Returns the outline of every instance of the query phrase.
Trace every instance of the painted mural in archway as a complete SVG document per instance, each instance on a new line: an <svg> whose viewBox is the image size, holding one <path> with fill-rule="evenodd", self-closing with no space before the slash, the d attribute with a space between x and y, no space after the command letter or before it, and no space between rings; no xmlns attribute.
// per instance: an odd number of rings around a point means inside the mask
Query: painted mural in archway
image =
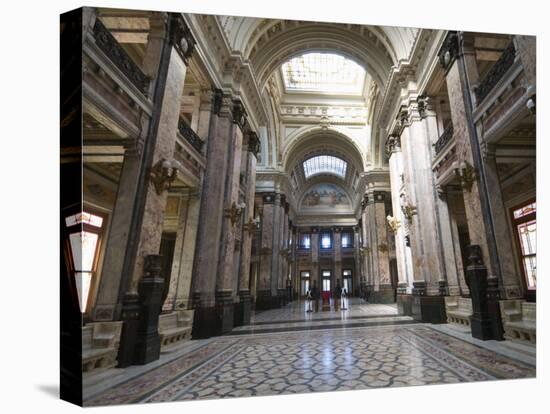
<svg viewBox="0 0 550 414"><path fill-rule="evenodd" d="M310 188L303 197L302 202L302 208L313 209L349 209L351 206L351 202L345 192L336 185L328 183L321 183Z"/></svg>

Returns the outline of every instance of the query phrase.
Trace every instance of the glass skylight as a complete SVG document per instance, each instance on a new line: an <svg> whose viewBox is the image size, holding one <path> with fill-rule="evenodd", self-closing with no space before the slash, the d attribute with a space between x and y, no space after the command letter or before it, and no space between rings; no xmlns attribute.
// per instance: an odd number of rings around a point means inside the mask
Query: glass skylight
<svg viewBox="0 0 550 414"><path fill-rule="evenodd" d="M311 158L303 162L304 173L306 179L316 174L325 173L334 174L339 176L345 178L346 171L347 167L347 162L339 158L333 156L327 155L319 155Z"/></svg>
<svg viewBox="0 0 550 414"><path fill-rule="evenodd" d="M337 94L349 94L360 95L363 89L366 71L363 68L353 61L339 55L326 53L308 53L303 55L293 58L282 65L282 71L285 87L287 91L300 91L323 92Z"/></svg>

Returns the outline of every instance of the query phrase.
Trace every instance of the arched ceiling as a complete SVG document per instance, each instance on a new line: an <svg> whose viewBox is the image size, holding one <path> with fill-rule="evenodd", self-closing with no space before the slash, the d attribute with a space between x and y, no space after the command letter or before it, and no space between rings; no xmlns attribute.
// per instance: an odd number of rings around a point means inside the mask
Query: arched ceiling
<svg viewBox="0 0 550 414"><path fill-rule="evenodd" d="M307 189L311 187L312 183L329 182L333 183L344 189L353 201L360 172L364 170L363 159L359 149L352 139L337 131L331 130L311 130L295 140L293 144L288 147L283 158L284 162L283 167L285 171L291 178L291 183L295 199L300 200ZM331 155L340 158L347 163L346 173L344 178L337 175L328 173L316 174L307 179L304 174L303 162L317 155Z"/></svg>
<svg viewBox="0 0 550 414"><path fill-rule="evenodd" d="M289 59L307 51L330 52L339 53L355 61L366 69L373 77L382 90L392 67L400 61L408 58L418 30L410 28L372 26L273 19L261 19L225 16L220 20L233 50L240 52L244 58L250 60L255 70L260 87L264 86L274 70Z"/></svg>

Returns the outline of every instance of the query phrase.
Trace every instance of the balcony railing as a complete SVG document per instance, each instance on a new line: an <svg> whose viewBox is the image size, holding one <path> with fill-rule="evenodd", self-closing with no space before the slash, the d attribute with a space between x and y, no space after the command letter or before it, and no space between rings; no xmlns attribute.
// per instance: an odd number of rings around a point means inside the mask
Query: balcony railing
<svg viewBox="0 0 550 414"><path fill-rule="evenodd" d="M199 153L202 151L203 143L201 139L192 129L183 118L180 117L178 124L178 128L181 134Z"/></svg>
<svg viewBox="0 0 550 414"><path fill-rule="evenodd" d="M449 124L445 129L441 136L438 139L434 145L435 153L436 155L440 153L445 146L450 142L453 136L454 130L453 125Z"/></svg>
<svg viewBox="0 0 550 414"><path fill-rule="evenodd" d="M513 64L515 59L515 50L513 42L510 43L503 52L499 59L489 71L477 87L475 87L474 91L478 105L485 99L490 92Z"/></svg>
<svg viewBox="0 0 550 414"><path fill-rule="evenodd" d="M143 73L139 67L128 55L115 38L99 19L96 19L93 32L94 32L95 43L101 50L118 68L128 79L132 84L138 88L144 95L147 91L149 83L149 78Z"/></svg>

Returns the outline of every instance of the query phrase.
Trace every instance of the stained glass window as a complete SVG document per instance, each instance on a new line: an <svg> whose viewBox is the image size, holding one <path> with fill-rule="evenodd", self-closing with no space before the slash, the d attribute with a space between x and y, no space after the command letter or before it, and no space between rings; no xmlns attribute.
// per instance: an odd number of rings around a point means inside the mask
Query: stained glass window
<svg viewBox="0 0 550 414"><path fill-rule="evenodd" d="M360 95L363 89L366 72L362 67L353 61L340 55L328 53L308 53L291 59L282 65L282 72L284 84L287 91L323 92L335 94L345 94Z"/></svg>
<svg viewBox="0 0 550 414"><path fill-rule="evenodd" d="M306 179L316 174L326 173L333 174L337 175L343 178L345 177L347 168L347 162L339 158L333 156L327 155L321 155L310 158L303 162L304 174Z"/></svg>

